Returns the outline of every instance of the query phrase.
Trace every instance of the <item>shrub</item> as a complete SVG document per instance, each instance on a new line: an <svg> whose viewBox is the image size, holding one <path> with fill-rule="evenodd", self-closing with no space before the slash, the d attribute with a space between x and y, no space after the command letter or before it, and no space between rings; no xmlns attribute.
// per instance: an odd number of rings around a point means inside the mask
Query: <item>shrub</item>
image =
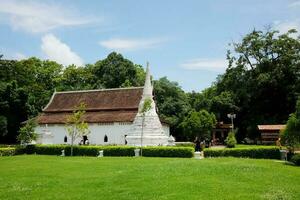
<svg viewBox="0 0 300 200"><path fill-rule="evenodd" d="M26 143L31 143L32 141L37 139L37 134L34 129L37 125L37 122L36 124L35 119L29 119L24 126L20 128L19 133L19 134L16 139L22 143L28 144Z"/></svg>
<svg viewBox="0 0 300 200"><path fill-rule="evenodd" d="M194 151L194 149L190 147L179 147L181 148L175 147L144 147L143 150L143 156L148 157L181 157L188 158L193 157Z"/></svg>
<svg viewBox="0 0 300 200"><path fill-rule="evenodd" d="M73 155L78 156L97 156L100 150L103 150L104 156L134 156L134 150L137 147L129 146L73 146ZM143 156L152 157L193 157L193 148L187 147L143 147ZM61 155L61 151L65 149L65 155L70 155L71 150L71 146L67 145L27 145L25 148L24 153L31 154L35 153L45 155Z"/></svg>
<svg viewBox="0 0 300 200"><path fill-rule="evenodd" d="M104 156L133 156L135 147L123 146L73 146L73 155L78 156L96 156L98 155L100 150L104 150ZM35 154L50 155L61 155L62 150L65 150L65 155L70 155L71 151L71 146L67 145L27 145L26 148L25 153L30 154L37 153Z"/></svg>
<svg viewBox="0 0 300 200"><path fill-rule="evenodd" d="M233 157L237 157L256 158L275 159L280 159L280 151L279 147L268 147L254 148L248 147L250 148L245 148L225 149L205 149L204 152L204 156L207 157L229 157L229 156Z"/></svg>
<svg viewBox="0 0 300 200"><path fill-rule="evenodd" d="M300 154L295 154L293 157L292 155L291 162L293 162L295 165L300 166Z"/></svg>
<svg viewBox="0 0 300 200"><path fill-rule="evenodd" d="M232 148L235 147L235 146L237 143L235 136L235 133L232 131L231 130L228 134L228 135L225 141L226 145L228 148Z"/></svg>
<svg viewBox="0 0 300 200"><path fill-rule="evenodd" d="M0 156L11 156L15 155L15 152L16 148L12 147L7 147L3 148L0 148Z"/></svg>

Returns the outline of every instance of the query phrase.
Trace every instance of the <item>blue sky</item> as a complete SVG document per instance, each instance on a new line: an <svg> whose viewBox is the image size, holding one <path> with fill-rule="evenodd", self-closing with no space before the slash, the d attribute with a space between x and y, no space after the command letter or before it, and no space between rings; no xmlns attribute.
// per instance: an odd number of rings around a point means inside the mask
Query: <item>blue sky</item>
<svg viewBox="0 0 300 200"><path fill-rule="evenodd" d="M187 91L200 91L210 86L217 76L225 71L227 63L225 58L229 43L240 41L243 36L255 28L262 30L269 26L284 32L291 28L300 29L300 0L270 0L266 1L258 0L212 0L208 1L190 0L183 1L169 0L154 0L148 1L144 0L76 1L69 0L61 1L26 1L0 0L0 53L6 58L22 59L33 56L43 59L51 59L65 65L73 63L80 65L92 63L104 58L112 51L117 51L135 63L143 65L149 60L152 73L155 79L166 76L173 81L177 81L182 88Z"/></svg>

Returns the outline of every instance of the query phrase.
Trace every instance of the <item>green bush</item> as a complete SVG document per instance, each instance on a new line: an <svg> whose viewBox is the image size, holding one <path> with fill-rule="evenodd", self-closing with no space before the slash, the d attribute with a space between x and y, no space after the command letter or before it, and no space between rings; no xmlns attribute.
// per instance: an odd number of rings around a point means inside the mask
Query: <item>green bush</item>
<svg viewBox="0 0 300 200"><path fill-rule="evenodd" d="M238 157L255 158L274 159L280 159L280 151L279 147L268 147L254 148L248 147L250 148L244 148L224 149L205 149L204 152L204 156L207 157Z"/></svg>
<svg viewBox="0 0 300 200"><path fill-rule="evenodd" d="M104 150L103 151L104 156L134 156L134 150L137 147L129 146L73 146L73 156L97 156L100 150ZM143 156L152 157L193 157L193 148L187 147L143 147ZM65 154L66 156L70 155L70 151L71 147L68 145L27 145L25 148L24 153L31 154L35 154L33 153L44 155L61 155L61 151L65 149Z"/></svg>
<svg viewBox="0 0 300 200"><path fill-rule="evenodd" d="M98 155L100 150L104 150L104 156L133 156L134 154L134 147L124 146L74 146L73 149L73 155L76 156L96 156ZM67 145L27 145L26 148L25 153L30 154L37 153L35 154L48 155L61 155L62 150L65 150L65 155L70 155L71 150L71 146Z"/></svg>
<svg viewBox="0 0 300 200"><path fill-rule="evenodd" d="M143 156L148 157L181 157L188 158L193 157L194 151L194 149L190 147L179 147L181 148L175 147L144 147L143 150Z"/></svg>
<svg viewBox="0 0 300 200"><path fill-rule="evenodd" d="M293 162L295 165L300 166L300 154L295 154L293 157L292 155L291 162Z"/></svg>
<svg viewBox="0 0 300 200"><path fill-rule="evenodd" d="M0 148L0 156L11 156L15 155L15 152L16 148L12 147L3 147L5 148Z"/></svg>
<svg viewBox="0 0 300 200"><path fill-rule="evenodd" d="M225 141L227 147L230 148L234 148L237 143L235 136L235 133L232 131L231 130L228 134L228 135Z"/></svg>

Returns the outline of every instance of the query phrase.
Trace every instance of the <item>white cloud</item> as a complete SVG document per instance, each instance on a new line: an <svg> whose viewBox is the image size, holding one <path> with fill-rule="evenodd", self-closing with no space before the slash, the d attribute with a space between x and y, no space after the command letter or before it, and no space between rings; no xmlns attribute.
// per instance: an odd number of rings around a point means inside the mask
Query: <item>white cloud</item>
<svg viewBox="0 0 300 200"><path fill-rule="evenodd" d="M117 50L123 50L127 51L143 49L152 48L160 44L166 41L162 39L125 39L115 38L113 39L106 40L104 41L100 41L99 44L104 47L108 49Z"/></svg>
<svg viewBox="0 0 300 200"><path fill-rule="evenodd" d="M41 48L43 52L47 57L48 59L56 61L66 66L72 64L74 64L78 66L82 66L83 65L83 61L76 53L71 50L69 46L62 42L52 34L48 34L42 37L42 41Z"/></svg>
<svg viewBox="0 0 300 200"><path fill-rule="evenodd" d="M1 23L8 23L13 29L18 30L22 30L33 33L46 32L53 29L61 27L71 26L75 26L87 24L96 20L80 16L73 11L69 8L64 6L64 7L56 3L48 4L43 2L29 1L1 0L0 13L5 18L2 18Z"/></svg>
<svg viewBox="0 0 300 200"><path fill-rule="evenodd" d="M291 3L287 6L289 7L292 8L300 7L300 1L296 1Z"/></svg>
<svg viewBox="0 0 300 200"><path fill-rule="evenodd" d="M188 60L181 64L180 66L185 69L190 70L204 70L220 72L224 72L228 65L228 61L225 59L214 59L201 58L197 59L194 59Z"/></svg>
<svg viewBox="0 0 300 200"><path fill-rule="evenodd" d="M279 31L281 34L285 33L289 30L291 29L295 29L299 32L295 34L290 34L292 35L290 36L295 38L299 35L300 29L300 21L298 20L294 20L296 21L275 21L274 24L274 29Z"/></svg>
<svg viewBox="0 0 300 200"><path fill-rule="evenodd" d="M27 56L21 53L17 52L18 53L14 53L16 54L12 57L15 58L17 60L21 60L29 58Z"/></svg>

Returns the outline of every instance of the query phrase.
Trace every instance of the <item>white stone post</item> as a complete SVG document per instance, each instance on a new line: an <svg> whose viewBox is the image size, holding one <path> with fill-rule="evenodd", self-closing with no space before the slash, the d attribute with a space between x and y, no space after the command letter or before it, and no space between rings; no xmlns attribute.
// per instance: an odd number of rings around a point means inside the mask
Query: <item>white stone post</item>
<svg viewBox="0 0 300 200"><path fill-rule="evenodd" d="M103 150L100 150L99 153L98 157L103 157Z"/></svg>
<svg viewBox="0 0 300 200"><path fill-rule="evenodd" d="M136 149L134 150L135 156L135 157L139 157L140 155L140 149Z"/></svg>

